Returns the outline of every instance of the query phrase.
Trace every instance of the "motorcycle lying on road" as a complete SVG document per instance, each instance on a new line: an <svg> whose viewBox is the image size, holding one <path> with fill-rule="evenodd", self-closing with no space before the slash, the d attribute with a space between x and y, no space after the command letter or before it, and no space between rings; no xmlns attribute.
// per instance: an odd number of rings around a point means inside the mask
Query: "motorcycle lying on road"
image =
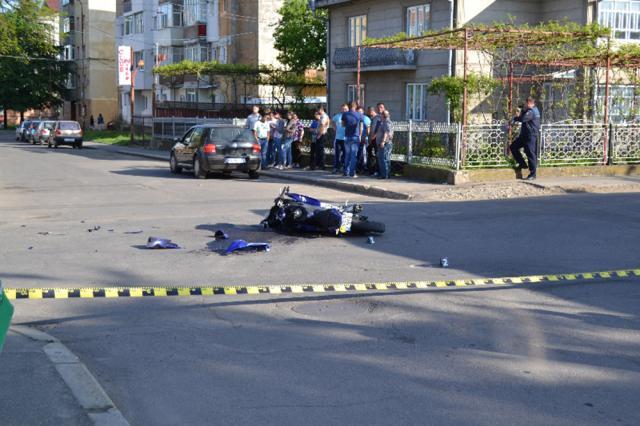
<svg viewBox="0 0 640 426"><path fill-rule="evenodd" d="M275 201L267 217L261 223L264 227L291 233L311 233L337 235L349 233L368 234L380 234L385 232L385 223L370 221L367 216L363 215L363 207L359 204L352 204L336 205L320 201L314 198L299 194L290 192L289 187L283 187Z"/></svg>

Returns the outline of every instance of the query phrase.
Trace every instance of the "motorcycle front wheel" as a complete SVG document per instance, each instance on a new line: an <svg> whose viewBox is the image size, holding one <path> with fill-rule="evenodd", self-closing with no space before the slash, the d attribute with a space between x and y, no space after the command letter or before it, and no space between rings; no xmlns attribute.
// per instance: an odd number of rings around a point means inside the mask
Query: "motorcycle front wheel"
<svg viewBox="0 0 640 426"><path fill-rule="evenodd" d="M351 225L351 232L356 233L368 234L369 233L376 233L380 234L385 232L385 228L386 228L384 223L366 220L356 219L354 219Z"/></svg>

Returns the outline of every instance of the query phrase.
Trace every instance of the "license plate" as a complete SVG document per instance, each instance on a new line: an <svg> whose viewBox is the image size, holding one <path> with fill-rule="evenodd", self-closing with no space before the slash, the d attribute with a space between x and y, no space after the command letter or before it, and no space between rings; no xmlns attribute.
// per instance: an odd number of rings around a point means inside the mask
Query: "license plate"
<svg viewBox="0 0 640 426"><path fill-rule="evenodd" d="M229 158L225 159L225 164L243 164L247 161L243 158Z"/></svg>
<svg viewBox="0 0 640 426"><path fill-rule="evenodd" d="M64 141L67 142L73 142L76 140L72 138L65 138Z"/></svg>

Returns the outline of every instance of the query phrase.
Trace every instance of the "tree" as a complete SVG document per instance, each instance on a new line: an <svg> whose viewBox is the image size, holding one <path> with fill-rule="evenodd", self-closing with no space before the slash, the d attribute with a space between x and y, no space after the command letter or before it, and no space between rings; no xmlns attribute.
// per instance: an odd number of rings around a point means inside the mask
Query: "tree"
<svg viewBox="0 0 640 426"><path fill-rule="evenodd" d="M54 12L41 2L36 0L22 0L11 3L11 7L0 7L0 35L2 39L0 50L0 74L3 78L3 82L0 86L0 106L5 110L10 109L22 112L31 108L43 108L56 106L63 102L63 96L66 92L66 82L70 69L70 63L58 60L59 48L54 41L53 32L56 24Z"/></svg>
<svg viewBox="0 0 640 426"><path fill-rule="evenodd" d="M326 36L327 14L326 10L317 10L313 12L309 9L307 0L285 0L284 4L278 11L282 17L277 24L274 31L275 47L279 52L277 59L291 71L301 74L306 70L312 68L322 68L326 55Z"/></svg>

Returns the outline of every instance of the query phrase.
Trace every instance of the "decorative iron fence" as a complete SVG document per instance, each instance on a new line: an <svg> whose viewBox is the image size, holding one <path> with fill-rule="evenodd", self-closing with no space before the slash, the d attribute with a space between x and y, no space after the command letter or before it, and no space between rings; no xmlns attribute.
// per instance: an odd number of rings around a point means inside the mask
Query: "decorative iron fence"
<svg viewBox="0 0 640 426"><path fill-rule="evenodd" d="M392 159L409 164L430 165L454 169L495 168L510 167L514 164L509 152L509 139L517 136L518 129L510 129L502 123L479 125L466 125L429 122L402 121L394 123L394 133ZM601 124L581 122L563 122L542 125L538 149L539 166L629 164L640 164L640 124L615 124L608 127ZM153 121L152 138L170 140L182 136L190 127L200 124L225 124L245 126L246 119L184 118L180 117L162 118L155 117ZM308 151L311 120L302 120L306 130L306 134L302 149ZM331 132L325 149L328 154L332 152L333 132Z"/></svg>

